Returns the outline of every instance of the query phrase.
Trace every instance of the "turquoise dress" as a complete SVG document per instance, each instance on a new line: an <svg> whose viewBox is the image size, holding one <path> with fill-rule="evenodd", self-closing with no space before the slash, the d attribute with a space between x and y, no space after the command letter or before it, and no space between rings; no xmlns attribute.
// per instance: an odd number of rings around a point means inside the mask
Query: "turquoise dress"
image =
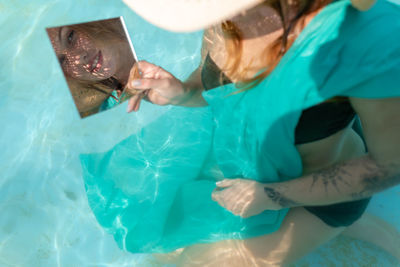
<svg viewBox="0 0 400 267"><path fill-rule="evenodd" d="M337 95L369 98L400 97L400 7L394 3L380 0L371 11L361 13L353 9L347 1L340 1L325 7L303 31L272 73L255 88L239 94L226 96L237 89L232 84L202 93L210 107L193 109L176 107L105 153L81 155L83 174L89 203L99 223L112 234L120 247L131 252L156 253L168 252L197 243L208 243L226 239L243 239L267 234L278 230L288 210L267 211L247 219L243 219L230 213L211 200L211 194L215 187L215 178L211 166L218 166L225 178L246 178L268 183L288 180L301 176L302 170L301 159L294 144L294 131L302 110Z"/></svg>
<svg viewBox="0 0 400 267"><path fill-rule="evenodd" d="M117 100L115 98L119 99L118 98L118 95L116 91L114 90L112 93L112 95L116 98L110 97L108 97L102 104L99 109L99 112L105 111L114 107L119 104Z"/></svg>

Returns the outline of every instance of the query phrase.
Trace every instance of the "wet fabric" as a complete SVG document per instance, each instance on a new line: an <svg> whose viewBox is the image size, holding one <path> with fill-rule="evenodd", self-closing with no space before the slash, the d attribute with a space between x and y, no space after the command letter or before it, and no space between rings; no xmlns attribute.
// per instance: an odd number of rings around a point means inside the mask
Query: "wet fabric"
<svg viewBox="0 0 400 267"><path fill-rule="evenodd" d="M110 97L109 97L104 101L100 107L99 111L104 111L112 108L119 104L117 100L115 99L118 99L118 95L116 91L114 90L112 93L112 95L116 98Z"/></svg>
<svg viewBox="0 0 400 267"><path fill-rule="evenodd" d="M356 114L350 103L349 98L340 98L338 99L332 99L327 101L303 110L295 130L295 144L298 145L323 139L347 127L353 120ZM224 85L232 83L230 80L216 64L208 54L204 62L201 72L202 82L206 91Z"/></svg>
<svg viewBox="0 0 400 267"><path fill-rule="evenodd" d="M279 228L288 210L267 211L247 219L234 216L211 200L211 193L215 186L215 165L222 171L222 176L229 178L243 177L263 182L283 181L301 176L302 171L301 160L294 144L294 132L302 110L337 95L376 98L400 96L400 34L400 7L385 1L378 1L377 5L368 12L360 13L350 7L349 2L341 1L332 4L322 10L303 31L270 76L252 90L226 97L237 89L232 84L202 93L210 106L196 109L174 108L106 153L82 155L81 159L89 203L99 223L113 235L120 247L132 252L167 252L196 243L206 243L226 239L240 239L267 234Z"/></svg>

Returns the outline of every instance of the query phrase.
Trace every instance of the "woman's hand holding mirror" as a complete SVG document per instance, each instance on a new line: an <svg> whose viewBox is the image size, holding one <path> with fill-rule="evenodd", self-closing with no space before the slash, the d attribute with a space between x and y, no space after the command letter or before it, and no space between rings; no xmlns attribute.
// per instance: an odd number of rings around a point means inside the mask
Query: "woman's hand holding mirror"
<svg viewBox="0 0 400 267"><path fill-rule="evenodd" d="M168 104L176 105L180 104L185 99L185 90L182 82L170 73L160 67L145 61L140 61L134 65L131 71L130 76L126 88L126 93L132 96L129 100L128 105L127 112L136 111L139 109L141 99L143 98L157 105L170 105Z"/></svg>

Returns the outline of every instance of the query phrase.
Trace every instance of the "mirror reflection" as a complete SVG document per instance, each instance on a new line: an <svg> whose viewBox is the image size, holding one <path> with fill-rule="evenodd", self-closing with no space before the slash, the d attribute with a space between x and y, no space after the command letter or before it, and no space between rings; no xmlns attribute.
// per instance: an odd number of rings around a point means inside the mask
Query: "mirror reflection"
<svg viewBox="0 0 400 267"><path fill-rule="evenodd" d="M127 84L130 72L132 67L137 60L122 18L121 17L111 19L95 21L92 22L47 28L46 30L63 72L74 101L81 117L83 118L108 109L122 102L125 98L123 95L124 88Z"/></svg>

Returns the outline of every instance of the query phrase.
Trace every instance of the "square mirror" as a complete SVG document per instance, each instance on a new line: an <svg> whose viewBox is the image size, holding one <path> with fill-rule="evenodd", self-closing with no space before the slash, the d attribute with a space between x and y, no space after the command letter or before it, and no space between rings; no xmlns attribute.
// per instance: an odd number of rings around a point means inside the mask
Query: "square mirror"
<svg viewBox="0 0 400 267"><path fill-rule="evenodd" d="M82 118L107 110L123 102L127 97L124 90L130 76L130 72L134 73L133 66L137 59L122 17L116 18L48 28L46 30L64 75L74 101L79 113Z"/></svg>

